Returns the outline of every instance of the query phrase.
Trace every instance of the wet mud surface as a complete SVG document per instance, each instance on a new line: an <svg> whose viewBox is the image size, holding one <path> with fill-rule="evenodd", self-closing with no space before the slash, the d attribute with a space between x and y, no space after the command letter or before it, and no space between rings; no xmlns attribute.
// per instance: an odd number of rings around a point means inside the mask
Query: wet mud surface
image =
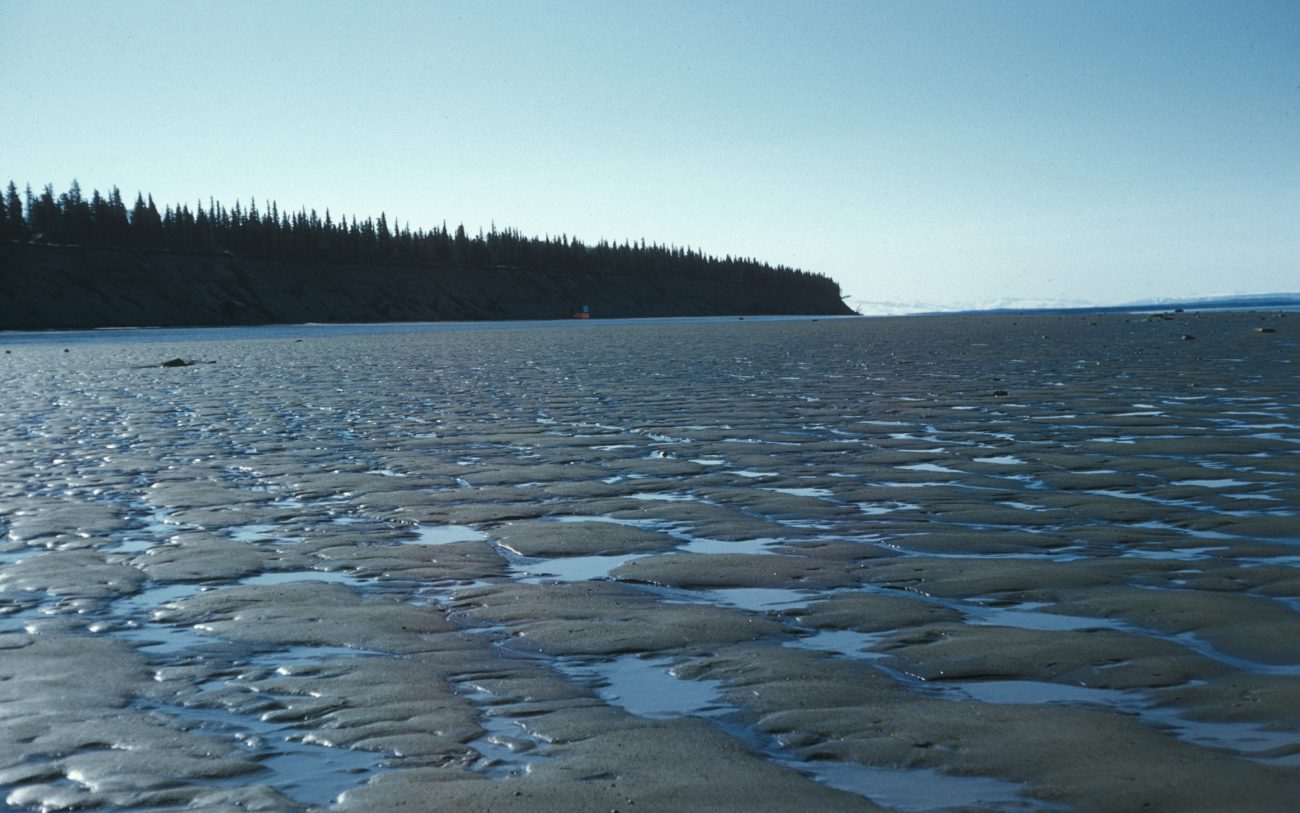
<svg viewBox="0 0 1300 813"><path fill-rule="evenodd" d="M362 333L304 328L181 335L0 335L0 654L0 809L131 811L637 810L1288 811L1300 808L1300 347L1294 313L1178 314L1163 316L1017 316L525 326Z"/></svg>

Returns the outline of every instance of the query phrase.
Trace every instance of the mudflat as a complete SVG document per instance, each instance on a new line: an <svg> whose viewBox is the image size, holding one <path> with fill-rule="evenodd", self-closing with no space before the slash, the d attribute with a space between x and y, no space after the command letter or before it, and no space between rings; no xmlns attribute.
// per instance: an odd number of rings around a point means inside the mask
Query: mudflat
<svg viewBox="0 0 1300 813"><path fill-rule="evenodd" d="M368 332L334 328L0 336L0 796L12 810L512 811L634 810L1296 811L1300 797L1300 315L1269 312L578 323Z"/></svg>

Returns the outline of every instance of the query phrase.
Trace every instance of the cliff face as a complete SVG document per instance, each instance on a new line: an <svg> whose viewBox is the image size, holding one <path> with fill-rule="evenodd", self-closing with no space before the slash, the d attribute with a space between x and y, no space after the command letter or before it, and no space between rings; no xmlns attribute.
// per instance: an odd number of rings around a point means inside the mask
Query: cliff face
<svg viewBox="0 0 1300 813"><path fill-rule="evenodd" d="M111 327L332 322L483 320L568 318L571 305L588 305L593 318L783 314L844 315L853 313L839 298L794 286L763 287L739 283L550 272L526 269L331 264L238 258L228 255L201 255L0 242L0 329L21 330Z"/></svg>

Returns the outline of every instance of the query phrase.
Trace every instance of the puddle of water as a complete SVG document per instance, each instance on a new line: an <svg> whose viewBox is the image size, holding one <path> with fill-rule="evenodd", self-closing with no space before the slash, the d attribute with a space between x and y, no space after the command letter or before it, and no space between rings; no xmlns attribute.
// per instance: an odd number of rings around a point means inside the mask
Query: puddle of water
<svg viewBox="0 0 1300 813"><path fill-rule="evenodd" d="M1281 664L1271 664L1248 660L1221 652L1199 637L1197 630L1174 634L1163 634L1149 628L1139 630L1144 634L1167 639L1184 646L1200 654L1243 671L1256 673L1300 677L1300 664L1289 663Z"/></svg>
<svg viewBox="0 0 1300 813"><path fill-rule="evenodd" d="M1000 501L998 504L1022 510L1035 511L1043 511L1052 510L1040 505L1014 501Z"/></svg>
<svg viewBox="0 0 1300 813"><path fill-rule="evenodd" d="M340 795L364 784L377 774L385 770L380 764L383 755L341 748L333 748L286 741L277 745L280 752L263 759L261 764L276 775L267 783L294 800L312 805L327 806L337 801Z"/></svg>
<svg viewBox="0 0 1300 813"><path fill-rule="evenodd" d="M967 623L986 625L1004 626L1043 631L1064 631L1100 628L1120 628L1116 623L1108 619L1063 615L1034 611L1038 607L1049 605L1026 603L1017 605L1013 608L1002 608L992 607L974 602L963 602L960 609L968 615Z"/></svg>
<svg viewBox="0 0 1300 813"><path fill-rule="evenodd" d="M1134 523L1133 528L1149 528L1162 531L1169 531L1175 533L1197 538L1228 540L1239 538L1232 535L1216 531L1206 530L1197 530L1189 528L1183 528L1169 523L1152 520L1147 522Z"/></svg>
<svg viewBox="0 0 1300 813"><path fill-rule="evenodd" d="M700 458L698 459L693 459L690 461L698 464L708 466L725 465L726 461L722 459L706 458Z"/></svg>
<svg viewBox="0 0 1300 813"><path fill-rule="evenodd" d="M220 637L204 635L204 625L164 627L160 624L150 624L148 628L138 630L140 640L132 642L145 654L152 658L167 658L182 654L202 653L209 650L223 650L230 645ZM246 653L241 657L251 665L281 671L294 665L313 664L332 658L373 657L394 657L384 652L339 646L319 646L297 645L282 647L260 647L234 645ZM197 685L204 690L214 687L201 681ZM125 634L121 637L133 639L135 635ZM225 681L223 677L217 681L218 685Z"/></svg>
<svg viewBox="0 0 1300 813"><path fill-rule="evenodd" d="M720 704L717 688L719 680L683 680L676 677L671 671L672 659L663 657L643 658L632 654L601 661L562 659L556 663L556 668L575 682L593 689L605 703L618 706L640 717L662 719L690 715L707 715L729 710L729 706Z"/></svg>
<svg viewBox="0 0 1300 813"><path fill-rule="evenodd" d="M972 462L981 463L988 463L1000 465L1027 465L1026 461L1020 459L1013 456L996 456L972 458Z"/></svg>
<svg viewBox="0 0 1300 813"><path fill-rule="evenodd" d="M1212 488L1225 488L1230 487L1252 485L1250 481L1244 481L1233 479L1205 479L1203 480L1187 480L1173 481L1171 485L1180 486L1196 486Z"/></svg>
<svg viewBox="0 0 1300 813"><path fill-rule="evenodd" d="M273 572L256 575L240 580L240 585L275 585L303 581L316 581L340 583L353 587L358 587L362 585L361 580L345 572L300 571L296 572Z"/></svg>
<svg viewBox="0 0 1300 813"><path fill-rule="evenodd" d="M1080 686L1024 680L1006 680L1002 681L983 681L954 683L949 685L959 689L975 701L989 703L1021 704L1062 703L1072 705L1100 705L1111 707L1134 705L1138 697L1131 693L1117 690L1096 689Z"/></svg>
<svg viewBox="0 0 1300 813"><path fill-rule="evenodd" d="M921 506L913 504L898 502L860 502L855 504L858 509L864 514L877 515L890 513L895 511L914 510L920 510Z"/></svg>
<svg viewBox="0 0 1300 813"><path fill-rule="evenodd" d="M122 620L121 625L113 630L114 635L128 641L151 658L173 657L179 652L200 652L227 645L221 638L204 634L204 624L172 624L153 621L153 611L165 604L182 600L214 587L192 583L166 584L146 583L142 592L115 600L111 606L111 615L116 620ZM274 669L293 663L312 663L323 659L364 655L391 657L383 652L335 646L254 647L236 644L251 662L262 659L267 668ZM341 574L307 572L283 574L264 574L244 580L242 584L270 584L282 582L261 580L279 578L285 581L309 580L356 582Z"/></svg>
<svg viewBox="0 0 1300 813"><path fill-rule="evenodd" d="M313 665L325 660L333 659L367 657L392 658L397 657L385 652L340 646L322 646L293 645L293 646L255 650L249 658L251 663L274 669L284 675L291 666L303 664ZM198 640L220 645L222 638L207 638L200 636Z"/></svg>
<svg viewBox="0 0 1300 813"><path fill-rule="evenodd" d="M106 546L102 550L120 553L139 554L153 548L168 544L166 537L161 538L140 538L133 534L120 542Z"/></svg>
<svg viewBox="0 0 1300 813"><path fill-rule="evenodd" d="M1194 560L1211 558L1208 554L1212 551L1225 550L1220 546L1168 549L1128 549L1121 556L1127 558L1139 558L1157 560Z"/></svg>
<svg viewBox="0 0 1300 813"><path fill-rule="evenodd" d="M811 519L804 520L790 519L778 519L779 523L785 526L824 531L829 531L834 529L834 525L826 521Z"/></svg>
<svg viewBox="0 0 1300 813"><path fill-rule="evenodd" d="M729 588L708 591L724 602L746 610L762 612L774 609L803 606L819 598L814 595L796 590L773 588Z"/></svg>
<svg viewBox="0 0 1300 813"><path fill-rule="evenodd" d="M876 659L884 656L866 650L882 641L890 633L886 632L865 633L848 630L823 630L811 635L786 642L782 645L828 652L856 658Z"/></svg>
<svg viewBox="0 0 1300 813"><path fill-rule="evenodd" d="M1196 504L1185 500L1170 500L1139 493L1128 492L1116 489L1087 489L1084 493L1118 498L1123 499L1148 502L1171 507L1190 507Z"/></svg>
<svg viewBox="0 0 1300 813"><path fill-rule="evenodd" d="M995 810L1043 809L1043 804L1025 800L1021 793L1025 785L985 777L956 777L931 770L891 770L839 762L816 762L793 760L777 746L765 749L780 764L790 767L838 790L856 793L889 808L900 810L930 810L952 808L964 805L982 805ZM855 632L851 630L824 630L812 635L786 642L785 646L819 650L861 660L874 660L885 656L868 650L892 632ZM905 675L895 674L896 678L909 682Z"/></svg>
<svg viewBox="0 0 1300 813"><path fill-rule="evenodd" d="M11 542L6 543L2 533L4 529L0 528L0 565L14 564L31 555L42 552L43 548Z"/></svg>
<svg viewBox="0 0 1300 813"><path fill-rule="evenodd" d="M271 533L276 526L270 524L260 523L247 525L232 529L227 532L228 536L237 541L248 542L269 540L274 538Z"/></svg>
<svg viewBox="0 0 1300 813"><path fill-rule="evenodd" d="M690 442L690 438L680 438L651 433L646 433L646 437L657 442L670 443L685 443ZM662 453L652 453L651 456L664 457L668 455Z"/></svg>
<svg viewBox="0 0 1300 813"><path fill-rule="evenodd" d="M417 526L413 531L418 537L414 540L407 540L407 544L434 545L440 545L463 541L482 541L487 539L486 535L467 526Z"/></svg>
<svg viewBox="0 0 1300 813"><path fill-rule="evenodd" d="M730 541L699 538L691 540L677 549L682 552L708 554L723 554L732 553L759 554L768 553L767 546L782 541L775 538L763 538L739 541Z"/></svg>
<svg viewBox="0 0 1300 813"><path fill-rule="evenodd" d="M963 474L960 471L930 463L917 463L905 465L895 466L895 468L906 470L944 473Z"/></svg>
<svg viewBox="0 0 1300 813"><path fill-rule="evenodd" d="M628 554L624 555L596 555L547 559L539 563L523 563L515 565L516 580L524 583L537 584L552 582L582 581L607 578L610 570L628 561L643 557L647 554Z"/></svg>
<svg viewBox="0 0 1300 813"><path fill-rule="evenodd" d="M811 762L781 761L786 765L811 776L821 783L837 789L862 795L887 808L906 811L922 811L969 806L976 806L1007 811L1043 809L1042 802L1032 802L1020 794L1027 786L986 777L951 775L928 769L898 771L839 762Z"/></svg>
<svg viewBox="0 0 1300 813"><path fill-rule="evenodd" d="M902 482L896 481L881 481L875 484L882 486L893 488L912 488L935 487L940 487L956 485L961 485L943 481Z"/></svg>
<svg viewBox="0 0 1300 813"><path fill-rule="evenodd" d="M1290 765L1300 765L1300 753L1284 753L1300 746L1300 737L1293 731L1275 731L1263 730L1252 723L1208 722L1190 721L1177 716L1179 708L1145 708L1140 711L1139 716L1145 723L1169 727L1169 733L1181 739L1195 744L1213 748L1222 748L1240 752L1242 756L1269 764ZM1276 748L1285 750L1282 755L1274 757L1252 757L1251 754Z"/></svg>
<svg viewBox="0 0 1300 813"><path fill-rule="evenodd" d="M467 744L483 757L472 766L474 770L492 779L506 779L527 773L531 764L549 758L529 751L518 752L511 747L514 742L521 741L525 732L515 722L494 718L480 719L480 725L492 732ZM499 725L504 730L496 730Z"/></svg>
<svg viewBox="0 0 1300 813"><path fill-rule="evenodd" d="M774 487L762 489L765 490L787 494L795 496L816 498L821 499L829 499L833 497L833 492L827 489L821 488L779 488Z"/></svg>
<svg viewBox="0 0 1300 813"><path fill-rule="evenodd" d="M240 715L222 709L178 707L149 704L147 708L155 709L191 724L198 720L197 729L205 733L232 738L238 747L259 757L258 762L273 775L255 774L259 783L269 785L294 800L311 805L326 806L336 801L339 795L364 783L384 769L380 764L384 757L382 753L307 744L292 738L293 725L264 722L255 715Z"/></svg>
<svg viewBox="0 0 1300 813"><path fill-rule="evenodd" d="M486 732L483 736L466 743L483 757L473 765L474 770L492 779L505 779L526 773L532 763L550 758L535 753L533 749L543 744L531 737L515 718L508 715L509 705L502 705L498 696L479 689L469 690L469 686L461 685L459 693L480 709L488 708L496 713L482 713L477 722Z"/></svg>
<svg viewBox="0 0 1300 813"><path fill-rule="evenodd" d="M670 493L647 493L643 492L626 495L628 498L649 501L695 501L698 499L691 495L686 495Z"/></svg>
<svg viewBox="0 0 1300 813"><path fill-rule="evenodd" d="M141 585L140 592L117 599L111 605L113 615L130 619L147 618L150 611L164 604L190 597L211 588L209 586L192 583L168 583L146 582Z"/></svg>
<svg viewBox="0 0 1300 813"><path fill-rule="evenodd" d="M405 603L420 605L453 605L456 601L455 591L476 589L495 586L500 583L494 579L480 579L470 581L456 582L453 588L443 585L419 587L405 599ZM468 628L466 632L475 632L478 628Z"/></svg>
<svg viewBox="0 0 1300 813"><path fill-rule="evenodd" d="M723 438L722 443L739 443L769 445L786 445L788 446L799 445L798 443L749 438L733 437Z"/></svg>
<svg viewBox="0 0 1300 813"><path fill-rule="evenodd" d="M1258 761L1274 764L1300 765L1300 737L1292 730L1271 731L1261 729L1253 723L1205 722L1187 720L1178 716L1180 710L1176 707L1153 708L1149 706L1144 692L1100 689L1071 685L1024 680L961 682L950 684L951 688L961 693L970 700L988 703L1021 704L1053 703L1074 706L1098 706L1137 716L1139 720L1181 740L1208 747L1237 751L1249 759L1251 754L1281 748L1281 755L1260 757Z"/></svg>
<svg viewBox="0 0 1300 813"><path fill-rule="evenodd" d="M749 478L757 478L773 476L778 476L779 472L764 472L749 470L740 470L735 472L737 475Z"/></svg>

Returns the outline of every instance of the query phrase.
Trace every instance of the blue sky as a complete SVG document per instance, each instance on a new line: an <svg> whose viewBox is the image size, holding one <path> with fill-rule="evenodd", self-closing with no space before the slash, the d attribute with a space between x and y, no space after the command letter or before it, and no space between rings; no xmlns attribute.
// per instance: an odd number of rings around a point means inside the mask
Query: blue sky
<svg viewBox="0 0 1300 813"><path fill-rule="evenodd" d="M697 2L129 3L0 0L0 180L53 186L152 193L157 203L274 200L283 208L395 218L414 227L464 223L471 232L494 223L532 233L687 245L828 274L863 311L1031 303L1111 304L1165 297L1300 290L1300 4L1293 2L943 2L701 3Z"/></svg>

